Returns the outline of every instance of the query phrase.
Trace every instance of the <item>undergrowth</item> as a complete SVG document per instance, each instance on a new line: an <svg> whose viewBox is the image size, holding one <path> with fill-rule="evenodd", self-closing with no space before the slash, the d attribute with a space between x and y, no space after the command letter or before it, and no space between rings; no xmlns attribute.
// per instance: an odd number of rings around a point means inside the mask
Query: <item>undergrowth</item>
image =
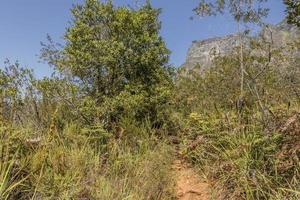
<svg viewBox="0 0 300 200"><path fill-rule="evenodd" d="M250 118L251 115L245 116L241 123L239 117L233 112L228 112L225 114L216 113L212 114L191 113L187 120L187 124L188 128L183 136L185 139L182 145L183 152L187 158L201 170L213 184L212 185L216 193L214 198L225 199L299 199L300 176L299 149L300 118L298 112L292 112L285 116L280 113L276 113L277 118L275 127L263 127L255 117ZM285 124L291 114L298 117L290 124Z"/></svg>
<svg viewBox="0 0 300 200"><path fill-rule="evenodd" d="M124 120L128 127L124 127L125 131L123 137L118 139L114 138L112 134L99 127L91 127L81 128L74 124L69 124L61 132L53 128L45 134L41 133L40 134L32 135L33 130L16 129L11 127L1 126L0 155L1 156L0 163L1 170L0 183L0 193L1 199L118 199L168 199L172 197L172 190L173 182L170 172L170 167L173 153L171 148L165 144L164 140L159 140L155 135L155 131L146 125L138 125L133 122ZM136 143L131 143L132 136L136 139ZM95 141L101 141L101 145L95 143Z"/></svg>

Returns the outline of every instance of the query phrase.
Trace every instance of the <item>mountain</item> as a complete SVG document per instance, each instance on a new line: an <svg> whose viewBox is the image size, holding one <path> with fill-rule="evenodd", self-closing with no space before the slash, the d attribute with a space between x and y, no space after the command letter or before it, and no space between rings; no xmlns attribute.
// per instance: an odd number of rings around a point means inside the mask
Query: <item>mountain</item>
<svg viewBox="0 0 300 200"><path fill-rule="evenodd" d="M212 61L216 55L225 55L230 53L233 49L239 45L239 38L238 34L233 34L222 37L218 37L202 40L194 41L188 51L187 57L185 62L182 67L189 70L196 66L198 64L205 68L205 67L209 67L212 63ZM276 25L270 25L266 26L255 36L246 36L243 40L246 46L249 44L250 39L262 39L269 42L273 41L273 47L283 47L289 42L294 40L300 36L300 30L295 26L287 24L286 20L284 20Z"/></svg>

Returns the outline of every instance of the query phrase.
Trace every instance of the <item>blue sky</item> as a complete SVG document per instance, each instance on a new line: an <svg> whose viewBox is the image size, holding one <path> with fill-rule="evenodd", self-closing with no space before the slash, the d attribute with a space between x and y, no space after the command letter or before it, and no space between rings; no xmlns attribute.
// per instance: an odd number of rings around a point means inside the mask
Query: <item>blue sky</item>
<svg viewBox="0 0 300 200"><path fill-rule="evenodd" d="M40 42L46 41L46 35L50 34L55 41L61 42L66 27L71 18L69 11L73 4L82 3L84 0L0 0L0 66L3 66L3 62L7 58L13 61L18 60L22 66L27 66L33 68L37 76L40 77L49 75L51 71L47 65L39 62L38 54L41 48ZM161 33L166 42L168 47L172 52L170 63L179 66L184 62L188 49L193 40L197 40L224 35L236 32L236 24L228 15L215 17L203 18L204 19L197 18L193 20L188 19L193 15L192 10L200 0L152 0L153 5L162 9L162 13L160 17L162 22L162 28ZM284 17L284 6L281 0L271 0L266 4L271 10L267 22L275 24L281 21ZM137 0L114 0L115 5L134 5Z"/></svg>

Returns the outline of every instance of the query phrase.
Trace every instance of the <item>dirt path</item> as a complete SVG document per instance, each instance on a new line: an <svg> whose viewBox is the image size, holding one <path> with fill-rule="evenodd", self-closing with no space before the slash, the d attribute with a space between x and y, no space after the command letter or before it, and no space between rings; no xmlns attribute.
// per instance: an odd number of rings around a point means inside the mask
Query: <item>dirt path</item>
<svg viewBox="0 0 300 200"><path fill-rule="evenodd" d="M199 175L187 164L184 161L180 160L175 160L173 164L173 168L175 176L176 180L177 178L176 196L178 200L208 200L210 199L209 192L209 184L202 180L201 179Z"/></svg>

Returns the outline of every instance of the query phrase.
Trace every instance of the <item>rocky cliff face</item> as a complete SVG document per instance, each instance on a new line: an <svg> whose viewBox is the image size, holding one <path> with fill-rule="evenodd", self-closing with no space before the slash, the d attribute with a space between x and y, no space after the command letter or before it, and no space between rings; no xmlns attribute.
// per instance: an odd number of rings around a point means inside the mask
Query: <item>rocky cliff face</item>
<svg viewBox="0 0 300 200"><path fill-rule="evenodd" d="M232 48L233 48L239 45L238 35L236 34L232 35L230 35L222 37L218 37L205 40L195 41L193 42L191 47L189 48L187 57L186 61L183 65L184 68L188 69L192 69L195 65L199 64L202 66L209 66L216 55L222 55L226 54L230 52Z"/></svg>
<svg viewBox="0 0 300 200"><path fill-rule="evenodd" d="M271 26L263 28L262 30L256 38L263 39L269 42L273 41L274 47L281 47L285 46L288 42L291 42L296 39L300 36L300 29L295 26L288 24L287 24L286 20L285 20L274 26L271 25Z"/></svg>
<svg viewBox="0 0 300 200"><path fill-rule="evenodd" d="M225 36L223 37L219 37L203 40L198 41L194 41L188 51L186 62L182 66L183 68L190 69L194 67L199 64L203 67L209 67L212 63L212 61L216 55L225 55L230 53L233 49L239 45L239 38L237 33L232 35ZM292 25L287 24L285 20L277 25L271 25L268 27L264 27L258 35L253 37L245 37L244 41L246 45L249 44L250 39L262 39L269 42L273 41L274 47L284 47L284 45L300 36L300 32L298 28Z"/></svg>

